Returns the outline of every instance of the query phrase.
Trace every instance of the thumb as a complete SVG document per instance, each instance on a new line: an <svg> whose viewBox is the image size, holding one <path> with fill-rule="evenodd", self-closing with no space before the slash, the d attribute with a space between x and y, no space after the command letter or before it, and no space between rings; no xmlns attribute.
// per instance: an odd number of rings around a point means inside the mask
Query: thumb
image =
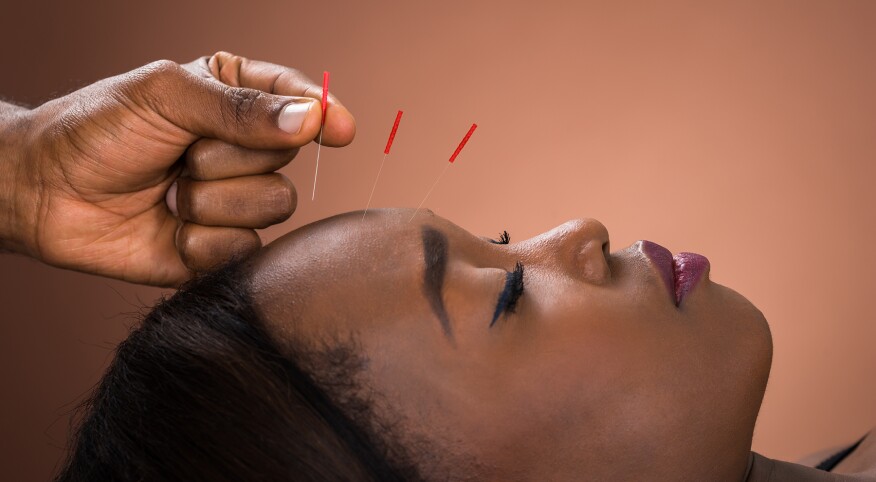
<svg viewBox="0 0 876 482"><path fill-rule="evenodd" d="M171 61L160 61L145 66L137 89L148 107L172 123L198 136L219 139L229 143L255 149L283 149L302 146L313 140L319 132L321 121L321 107L319 101L311 98L274 95L256 89L229 86L215 80L197 76Z"/></svg>

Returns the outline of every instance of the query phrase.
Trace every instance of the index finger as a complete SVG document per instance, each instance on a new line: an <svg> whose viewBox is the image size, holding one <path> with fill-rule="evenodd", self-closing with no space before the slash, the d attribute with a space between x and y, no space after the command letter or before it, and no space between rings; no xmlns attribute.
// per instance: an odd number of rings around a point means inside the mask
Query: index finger
<svg viewBox="0 0 876 482"><path fill-rule="evenodd" d="M250 88L277 95L308 97L321 101L322 97L322 85L316 83L299 71L295 69L267 62L252 60L225 52L219 52L210 57L201 59L202 65L213 77L227 85ZM322 145L334 147L345 146L352 142L356 131L355 119L333 93L329 92L325 123L323 130Z"/></svg>

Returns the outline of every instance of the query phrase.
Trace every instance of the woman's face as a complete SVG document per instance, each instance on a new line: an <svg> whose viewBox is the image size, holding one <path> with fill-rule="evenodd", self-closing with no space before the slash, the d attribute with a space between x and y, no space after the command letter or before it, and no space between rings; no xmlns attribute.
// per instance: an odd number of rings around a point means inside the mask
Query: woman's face
<svg viewBox="0 0 876 482"><path fill-rule="evenodd" d="M474 235L427 211L398 210L379 210L341 215L298 229L270 244L257 258L253 277L257 307L279 344L324 343L353 339L368 361L361 380L378 397L381 414L403 426L407 433L441 447L442 453L470 457L498 478L566 478L586 467L588 477L689 472L741 479L747 463L753 427L768 377L772 346L766 321L758 310L738 293L708 280L708 268L679 305L656 261L655 247L641 242L610 254L607 228L593 219L571 221L531 239L504 245Z"/></svg>

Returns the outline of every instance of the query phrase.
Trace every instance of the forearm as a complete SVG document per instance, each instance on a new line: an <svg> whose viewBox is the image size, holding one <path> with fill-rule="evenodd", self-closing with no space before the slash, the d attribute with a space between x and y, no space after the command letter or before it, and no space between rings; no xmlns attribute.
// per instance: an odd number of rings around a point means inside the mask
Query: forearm
<svg viewBox="0 0 876 482"><path fill-rule="evenodd" d="M36 197L36 181L28 173L29 169L26 163L27 137L30 110L22 107L0 101L0 251L35 255L34 246L35 213L37 208Z"/></svg>

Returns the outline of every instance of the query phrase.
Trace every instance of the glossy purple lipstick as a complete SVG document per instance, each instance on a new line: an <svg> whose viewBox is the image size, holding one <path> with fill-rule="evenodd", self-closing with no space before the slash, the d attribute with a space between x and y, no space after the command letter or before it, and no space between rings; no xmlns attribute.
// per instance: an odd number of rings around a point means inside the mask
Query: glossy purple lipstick
<svg viewBox="0 0 876 482"><path fill-rule="evenodd" d="M706 257L695 253L683 252L674 256L675 293L676 305L679 306L683 300L693 289L710 267L710 262Z"/></svg>
<svg viewBox="0 0 876 482"><path fill-rule="evenodd" d="M680 306L682 302L695 287L709 269L710 264L707 258L701 255L693 253L680 253L674 256L668 249L650 241L640 241L641 250L649 260L653 263L664 282L676 306Z"/></svg>

